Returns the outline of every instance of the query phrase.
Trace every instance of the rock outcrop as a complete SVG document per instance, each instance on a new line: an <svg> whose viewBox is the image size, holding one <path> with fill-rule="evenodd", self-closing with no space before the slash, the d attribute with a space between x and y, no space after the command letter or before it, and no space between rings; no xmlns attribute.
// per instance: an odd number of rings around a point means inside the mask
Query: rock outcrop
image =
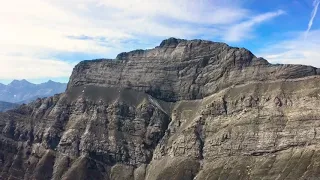
<svg viewBox="0 0 320 180"><path fill-rule="evenodd" d="M225 44L200 40L183 40L171 38L162 42L158 47L148 50L139 50L119 54L115 60L104 59L81 62L74 68L66 92L52 97L40 99L0 115L0 179L60 179L71 180L75 179L122 180L169 180L260 179L317 179L320 175L320 110L320 70L311 66L270 64L265 59L255 57L249 50L231 47Z"/></svg>

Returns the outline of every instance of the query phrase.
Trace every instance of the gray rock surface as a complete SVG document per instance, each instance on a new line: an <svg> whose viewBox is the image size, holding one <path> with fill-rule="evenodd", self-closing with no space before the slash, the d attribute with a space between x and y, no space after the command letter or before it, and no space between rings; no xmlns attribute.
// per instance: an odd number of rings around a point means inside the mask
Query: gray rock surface
<svg viewBox="0 0 320 180"><path fill-rule="evenodd" d="M156 49L140 50L119 54L116 60L97 60L80 62L74 69L66 93L38 100L5 113L0 113L0 179L58 179L72 180L76 179L121 180L169 180L262 179L319 179L320 175L320 111L320 78L318 68L299 65L272 65L262 58L256 58L249 50L230 47L225 44L199 40L188 41L171 38L164 41Z"/></svg>
<svg viewBox="0 0 320 180"><path fill-rule="evenodd" d="M270 64L262 58L257 58L248 50L241 48L235 48L231 47L226 44L200 40L194 40L190 41L182 40L169 39L162 42L160 46L150 50L138 50L127 53L122 53L117 56L117 61L109 60L83 61L76 66L69 82L68 88L89 84L101 86L114 87L129 88L145 92L156 98L167 101L174 101L190 99L200 99L233 85L242 84L251 81L262 81L282 79L290 79L304 77L318 74L318 69L310 66L294 65L276 65Z"/></svg>

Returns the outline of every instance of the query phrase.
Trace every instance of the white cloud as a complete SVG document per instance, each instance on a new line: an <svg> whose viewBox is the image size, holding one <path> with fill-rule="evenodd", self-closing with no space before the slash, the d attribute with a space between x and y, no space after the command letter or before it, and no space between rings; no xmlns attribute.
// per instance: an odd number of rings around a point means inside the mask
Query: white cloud
<svg viewBox="0 0 320 180"><path fill-rule="evenodd" d="M88 53L103 57L109 57L125 49L127 40L143 39L143 41L153 41L149 39L163 39L167 37L193 38L198 37L218 38L225 37L229 39L244 38L243 34L253 28L257 24L281 14L281 11L259 15L247 21L249 15L253 16L249 10L242 8L238 1L230 0L201 0L197 1L183 0L116 0L30 0L26 1L16 0L2 1L0 8L0 21L1 25L0 32L0 79L59 77L69 77L73 64L55 58L56 53ZM239 24L230 29L241 29L242 35L236 35L231 31L224 37L225 29L235 24Z"/></svg>
<svg viewBox="0 0 320 180"><path fill-rule="evenodd" d="M234 7L231 5L226 6L225 2L221 1L200 0L196 1L180 0L171 1L173 0L129 0L131 1L123 0L101 0L99 4L111 9L116 9L121 12L121 15L133 16L156 17L156 16L167 17L179 20L190 22L200 23L219 24L228 24L243 19L246 14L247 14L247 10L238 7Z"/></svg>
<svg viewBox="0 0 320 180"><path fill-rule="evenodd" d="M262 48L258 55L263 57L272 63L298 64L311 65L320 68L320 51L319 53L320 45L320 30L315 31L310 31L308 36L305 40L304 32L299 32L293 35L290 40L286 40L279 42L274 43Z"/></svg>
<svg viewBox="0 0 320 180"><path fill-rule="evenodd" d="M46 78L50 78L67 77L71 75L70 73L72 70L75 64L57 60L47 59L40 59L32 58L17 56L4 56L0 55L1 70L0 75L0 79L31 79Z"/></svg>
<svg viewBox="0 0 320 180"><path fill-rule="evenodd" d="M318 7L320 3L320 0L314 0L313 3L314 8L313 9L311 15L311 17L308 24L308 27L305 33L305 38L307 37L310 30L313 24L314 19L317 13Z"/></svg>
<svg viewBox="0 0 320 180"><path fill-rule="evenodd" d="M228 29L228 30L224 37L225 40L230 42L234 42L239 41L246 38L250 37L250 34L252 34L253 29L255 25L258 25L265 21L272 19L285 13L283 10L277 10L279 11L265 13L263 14L258 15L248 20L235 25Z"/></svg>

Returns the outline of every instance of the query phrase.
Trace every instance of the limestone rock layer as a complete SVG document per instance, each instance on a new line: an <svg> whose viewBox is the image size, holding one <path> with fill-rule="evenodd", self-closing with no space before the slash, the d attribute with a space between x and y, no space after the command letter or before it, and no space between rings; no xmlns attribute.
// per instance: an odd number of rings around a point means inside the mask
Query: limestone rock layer
<svg viewBox="0 0 320 180"><path fill-rule="evenodd" d="M148 50L138 50L119 54L115 60L104 59L80 62L73 70L66 92L47 98L39 99L27 105L23 105L16 109L0 114L0 179L73 180L173 180L276 179L280 180L301 179L320 179L320 70L312 66L271 64L262 58L258 58L246 49L231 47L226 44L200 40L185 40L170 38L162 42L158 47Z"/></svg>

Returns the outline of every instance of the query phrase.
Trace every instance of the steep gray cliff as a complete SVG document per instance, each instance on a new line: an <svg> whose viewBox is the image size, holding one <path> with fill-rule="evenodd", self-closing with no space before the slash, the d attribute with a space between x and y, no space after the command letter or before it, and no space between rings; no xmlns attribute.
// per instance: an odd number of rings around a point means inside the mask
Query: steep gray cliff
<svg viewBox="0 0 320 180"><path fill-rule="evenodd" d="M199 40L188 41L171 38L163 41L157 48L149 50L139 50L119 54L116 60L103 60L83 61L74 68L66 92L55 96L38 100L0 115L0 179L60 179L143 180L262 179L318 179L320 175L320 120L320 82L319 69L310 66L294 65L272 65L262 58L257 58L248 50L231 47L226 44Z"/></svg>
<svg viewBox="0 0 320 180"><path fill-rule="evenodd" d="M262 81L282 79L290 79L304 77L319 74L319 69L310 66L292 65L274 65L270 64L264 59L255 57L250 51L242 48L234 48L222 43L217 43L208 41L198 40L189 41L185 40L178 40L172 38L162 42L160 46L150 50L138 50L127 53L122 53L117 56L117 61L109 60L84 61L76 66L69 82L68 88L83 85L96 85L100 86L128 88L145 92L156 98L168 101L174 101L190 99L200 99L233 85L242 84L251 81Z"/></svg>

